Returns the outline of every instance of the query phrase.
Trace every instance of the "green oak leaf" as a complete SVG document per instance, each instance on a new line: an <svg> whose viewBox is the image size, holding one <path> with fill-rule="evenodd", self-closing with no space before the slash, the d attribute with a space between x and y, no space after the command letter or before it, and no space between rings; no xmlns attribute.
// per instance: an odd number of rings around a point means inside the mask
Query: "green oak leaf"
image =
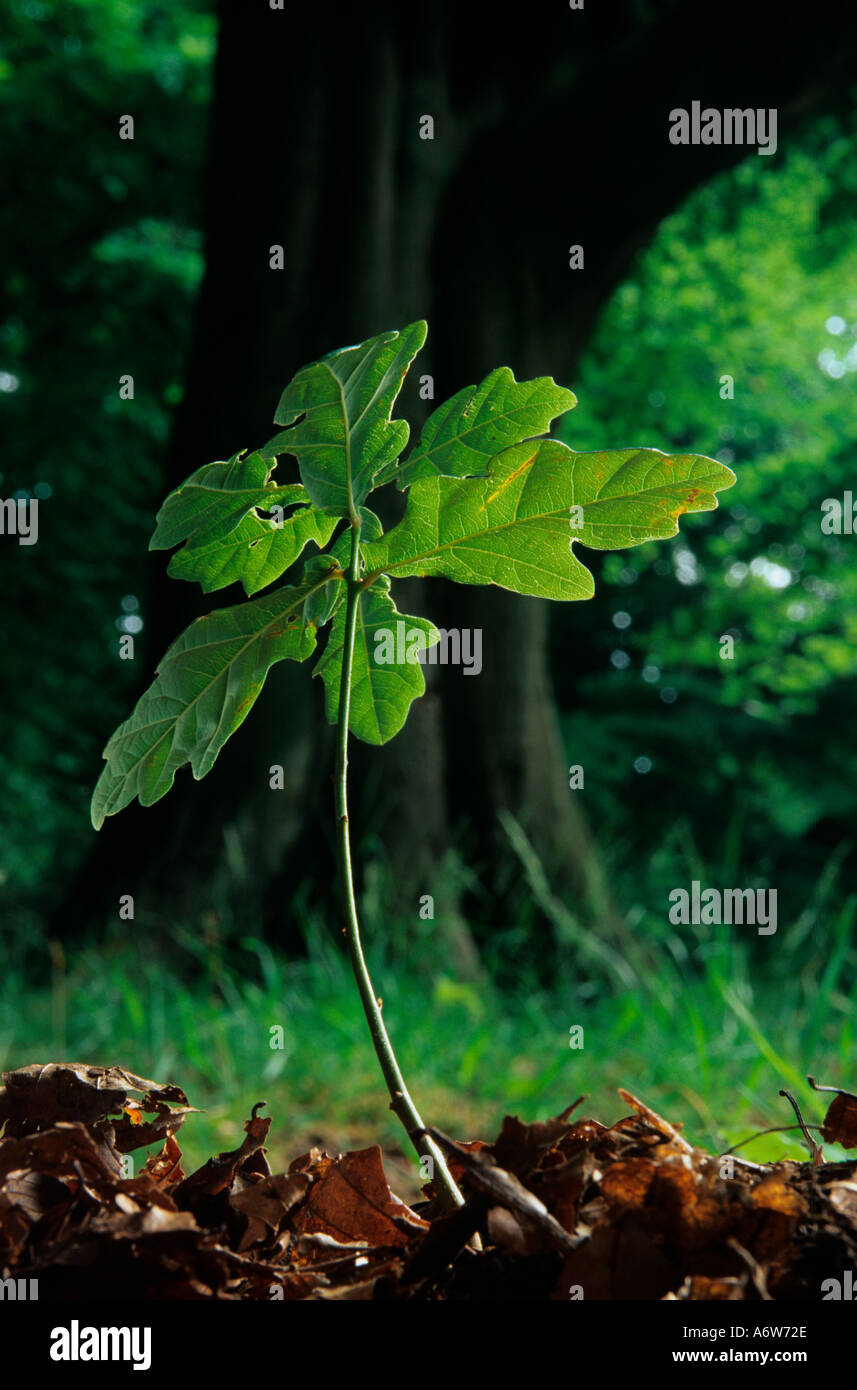
<svg viewBox="0 0 857 1390"><path fill-rule="evenodd" d="M398 458L410 435L407 422L389 418L409 365L425 341L427 326L422 320L398 331L381 334L359 345L339 350L301 369L284 390L275 415L275 424L289 426L265 445L263 451L268 458L286 452L297 458L303 483L315 505L345 517L366 499L377 473Z"/></svg>
<svg viewBox="0 0 857 1390"><path fill-rule="evenodd" d="M307 602L306 613L313 618L318 629L330 619L345 598L345 585L340 581L333 581ZM346 574L350 565L351 530L345 528L326 556L314 557L308 561L304 570L304 576L309 577L316 566L332 566ZM367 508L361 506L359 510L362 523L362 535L370 539L378 539L384 533L379 517Z"/></svg>
<svg viewBox="0 0 857 1390"><path fill-rule="evenodd" d="M280 487L269 481L273 466L271 461L255 453L234 455L228 462L209 463L197 470L168 496L157 515L157 526L149 544L149 550L169 549L182 542L189 542L195 546L205 546L234 530L242 519L255 507L269 508L276 504L284 507L308 498L299 484Z"/></svg>
<svg viewBox="0 0 857 1390"><path fill-rule="evenodd" d="M195 620L168 650L157 668L157 677L138 702L130 717L116 730L103 752L108 765L102 772L92 798L91 816L95 829L138 796L142 805L152 805L169 791L177 769L189 761L197 781L209 771L223 745L244 720L262 688L270 666L283 659L305 660L316 647L316 629L305 613L306 601L327 582L323 571L318 570L298 587L285 586L271 595L217 611Z"/></svg>
<svg viewBox="0 0 857 1390"><path fill-rule="evenodd" d="M486 472L492 458L514 444L546 432L554 418L567 412L576 405L576 397L571 391L559 386L549 376L518 383L509 367L501 367L490 373L478 386L466 387L436 409L427 420L418 443L396 472L398 486L403 489L418 479L438 474L460 477Z"/></svg>
<svg viewBox="0 0 857 1390"><path fill-rule="evenodd" d="M345 571L339 555L332 552L326 554L313 556L305 562L303 574L303 583L310 583L317 578L322 577L322 585L309 594L304 605L304 617L317 631L329 621L346 594Z"/></svg>
<svg viewBox="0 0 857 1390"><path fill-rule="evenodd" d="M669 455L650 448L577 454L558 441L547 439L518 443L492 460L488 476L457 479L440 476L418 480L410 488L405 518L379 541L364 546L367 573L413 576L439 575L462 583L495 585L528 595L565 600L590 598L595 591L592 576L571 551L575 541L595 549L617 549L677 534L679 514L716 508L716 492L733 485L736 476L725 465L700 455Z"/></svg>
<svg viewBox="0 0 857 1390"><path fill-rule="evenodd" d="M518 383L508 367L497 368L477 386L467 387L432 413L408 459L398 464L410 430L391 414L405 375L426 337L426 324L420 321L328 355L298 372L283 393L274 419L283 429L262 449L203 466L171 493L160 510L150 549L182 548L171 559L170 574L199 581L206 592L240 581L249 596L270 585L313 543L320 551L305 562L300 584L199 619L167 650L152 685L105 747L106 764L92 798L92 820L97 827L136 797L147 806L167 793L181 765L190 763L195 778L204 777L257 698L271 665L283 659L305 660L315 648L317 630L329 622L328 642L315 670L325 685L328 718L337 721L352 539L349 528L333 539L340 520L360 521L361 569L349 731L370 743L383 744L403 727L412 701L426 689L419 655L443 637L431 621L399 614L390 595L390 576L442 576L468 584L491 584L550 600L591 598L595 584L574 548L615 549L677 534L680 515L717 507L716 493L736 481L730 468L700 455L669 455L650 448L580 454L539 434L576 403L574 394L545 377ZM387 534L364 502L372 488L394 480L409 491L405 518ZM279 454L294 456L303 482L278 486L271 476Z"/></svg>
<svg viewBox="0 0 857 1390"><path fill-rule="evenodd" d="M417 653L434 645L441 635L429 620L400 614L389 594L389 583L383 580L360 593L354 656L349 727L351 733L368 744L380 745L390 740L404 726L412 701L424 693L426 683ZM324 651L312 674L322 676L326 693L326 712L329 722L336 723L338 715L346 609L341 602L334 618Z"/></svg>
<svg viewBox="0 0 857 1390"><path fill-rule="evenodd" d="M167 572L173 577L199 582L204 592L208 593L240 581L249 596L268 586L283 574L300 555L309 541L314 541L321 550L325 547L340 520L311 506L297 506L282 518L263 519L253 511L244 517L229 534L220 536L204 545L186 544L171 559ZM272 509L278 504L273 498L269 504Z"/></svg>

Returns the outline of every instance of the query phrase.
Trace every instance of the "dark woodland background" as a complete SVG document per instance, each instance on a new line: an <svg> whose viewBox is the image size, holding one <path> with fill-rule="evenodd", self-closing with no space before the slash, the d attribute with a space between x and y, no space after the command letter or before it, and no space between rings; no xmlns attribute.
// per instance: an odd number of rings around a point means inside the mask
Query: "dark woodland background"
<svg viewBox="0 0 857 1390"><path fill-rule="evenodd" d="M402 609L484 632L481 677L436 667L403 733L383 750L356 748L352 769L365 915L394 970L424 972L438 1016L422 1018L443 1112L446 1082L472 1089L512 1015L539 999L561 1024L600 1020L601 1060L627 1046L654 1085L674 1085L680 1057L698 1117L712 1124L714 1053L745 1066L744 1100L760 1109L758 1063L784 1076L850 1064L854 967L857 639L855 537L822 535L820 503L855 486L857 335L857 31L847 7L688 6L675 0L539 3L509 17L478 4L269 7L267 1L12 0L0 24L2 495L41 498L38 545L0 544L3 607L0 910L8 999L0 1018L0 1063L32 1062L74 1044L153 1076L157 1064L194 1067L212 1094L228 1079L218 1043L191 1049L170 999L217 1031L240 1000L263 1033L259 1064L269 1066L266 1025L245 990L299 978L304 1001L338 969L338 914L332 901L331 739L317 683L289 662L274 668L254 712L202 784L185 773L155 808L130 807L95 836L87 812L104 742L144 688L166 646L194 616L242 597L231 589L211 597L166 576L166 556L146 549L164 495L199 465L265 441L281 389L298 367L327 351L425 316L431 332L418 370L433 373L438 402L503 362L520 378L548 373L579 395L561 435L575 449L644 445L714 454L739 475L717 512L684 519L676 541L583 558L597 576L591 603L556 605L491 590L406 580ZM668 891L698 877L713 885L776 887L781 930L763 942L740 928L682 938L666 924ZM692 104L778 109L778 151L670 144L668 114ZM535 1102L565 1084L570 1052L559 1035L556 1054L518 1094ZM397 409L419 427L416 372ZM347 1072L333 1005L325 1044ZM134 924L117 921L120 894L135 897ZM120 633L136 635L135 660L118 659ZM270 764L286 767L286 791L268 789ZM584 765L585 790L569 791L569 765ZM436 899L434 923L417 919L424 893ZM135 116L135 140L119 140L121 115ZM419 139L420 115L434 116L435 140ZM270 245L284 246L285 270L269 269ZM584 246L585 269L569 270L570 245ZM736 637L734 661L719 658L724 633ZM136 396L120 400L119 377L131 373Z"/></svg>

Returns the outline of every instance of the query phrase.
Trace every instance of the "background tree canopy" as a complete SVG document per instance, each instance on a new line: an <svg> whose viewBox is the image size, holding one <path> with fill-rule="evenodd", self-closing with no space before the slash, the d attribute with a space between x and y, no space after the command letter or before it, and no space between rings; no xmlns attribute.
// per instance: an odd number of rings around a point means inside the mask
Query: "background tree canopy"
<svg viewBox="0 0 857 1390"><path fill-rule="evenodd" d="M17 192L0 210L4 265L0 362L4 437L3 494L42 498L40 546L2 548L3 588L8 597L0 698L10 732L2 747L4 886L18 906L28 896L41 907L87 850L80 814L108 723L130 698L136 679L133 666L118 660L119 632L145 633L146 549L159 493L171 410L181 398L194 299L203 270L200 183L216 23L207 5L71 4L59 9L34 2L9 5L2 37L0 100L6 138L0 156L4 186ZM141 113L134 143L118 139L118 117L129 109ZM119 400L119 376L134 375L134 402Z"/></svg>
<svg viewBox="0 0 857 1390"><path fill-rule="evenodd" d="M857 762L847 735L857 676L854 538L821 533L821 502L853 487L853 435L857 424L857 242L853 235L857 190L853 143L836 120L821 119L769 174L764 160L753 157L701 189L661 224L655 239L603 314L576 379L581 404L564 424L565 439L577 449L654 439L661 448L703 447L739 474L717 528L692 518L668 554L654 545L607 558L603 576L614 589L609 600L575 616L573 635L560 614L553 630L553 667L572 757L577 747L600 769L592 789L607 839L628 840L646 856L661 846L670 883L690 842L731 875L756 869L787 885L796 904L815 882L832 849L851 856L857 799ZM735 660L720 659L720 634L735 637ZM665 818L644 815L654 797Z"/></svg>

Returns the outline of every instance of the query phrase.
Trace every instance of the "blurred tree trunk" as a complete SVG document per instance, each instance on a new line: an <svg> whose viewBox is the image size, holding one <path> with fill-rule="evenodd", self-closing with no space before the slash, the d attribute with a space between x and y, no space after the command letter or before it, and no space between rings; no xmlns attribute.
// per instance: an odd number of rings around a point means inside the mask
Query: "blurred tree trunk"
<svg viewBox="0 0 857 1390"><path fill-rule="evenodd" d="M545 373L568 384L601 308L660 219L697 184L747 154L733 147L676 148L666 139L668 110L713 89L722 103L779 107L781 139L790 122L835 102L848 80L847 53L827 54L819 25L792 50L742 29L741 45L721 20L700 43L698 13L669 3L621 3L579 12L553 6L509 31L449 2L419 9L379 2L370 12L322 4L279 11L222 0L207 188L206 267L185 394L169 451L165 489L202 463L265 441L282 385L299 366L336 347L425 316L432 332L415 375L432 372L437 402L504 362L520 377ZM354 749L355 831L377 835L401 888L399 906L416 917L420 893L432 893L454 921L455 894L443 865L453 842L490 876L506 851L498 839L498 811L510 809L525 826L556 883L597 928L616 915L579 798L570 795L547 664L548 605L498 591L407 581L402 610L429 613L441 626L484 629L483 675L429 667L429 693L414 705L406 730L383 750ZM280 924L300 883L330 884L330 738L308 670L284 663L273 670L249 722L226 748L203 787L181 772L173 793L152 809L130 808L104 828L100 844L63 900L54 926L61 930L115 905L119 892L135 892L139 914L156 923L194 922L224 897L264 898L268 922ZM141 689L168 643L199 613L241 599L237 591L203 598L197 588L165 578L165 556L156 554L141 662ZM423 412L413 380L404 389L398 412L418 422ZM287 791L269 791L268 768L284 765ZM568 269L568 247L584 245L585 271ZM485 918L501 911L490 881L485 884ZM434 141L419 139L420 116L435 119ZM286 270L270 270L269 252L283 245ZM664 91L664 101L640 100L643 91Z"/></svg>

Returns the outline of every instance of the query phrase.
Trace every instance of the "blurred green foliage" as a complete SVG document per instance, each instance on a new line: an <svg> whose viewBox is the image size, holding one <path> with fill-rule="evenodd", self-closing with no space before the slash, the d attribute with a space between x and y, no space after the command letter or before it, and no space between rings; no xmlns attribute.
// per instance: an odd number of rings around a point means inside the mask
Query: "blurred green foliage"
<svg viewBox="0 0 857 1390"><path fill-rule="evenodd" d="M145 632L146 543L162 489L163 455L171 409L181 397L194 293L203 269L200 188L216 32L210 4L119 0L13 0L6 8L0 42L0 180L7 193L0 208L2 315L0 322L0 419L4 442L0 481L2 496L39 497L39 545L0 547L4 634L0 695L7 735L0 745L0 874L9 908L55 885L89 846L85 803L105 735L128 702L136 664L117 660L119 631ZM119 120L128 113L136 118L135 140L119 139ZM134 376L134 402L119 399L119 377Z"/></svg>
<svg viewBox="0 0 857 1390"><path fill-rule="evenodd" d="M734 468L739 478L714 517L689 518L669 551L647 546L605 559L607 585L585 615L575 611L575 633L560 619L554 623L554 660L561 703L575 706L567 721L569 759L587 767L586 802L606 840L637 859L655 852L658 884L673 883L689 843L702 845L712 871L726 883L774 881L797 911L831 854L847 852L857 814L857 750L849 734L857 684L857 536L822 534L821 502L857 485L854 455L857 413L857 174L853 137L826 119L770 162L753 157L699 190L661 225L653 242L603 314L574 386L581 404L563 422L563 437L576 448L637 444L708 452ZM734 660L721 658L721 637L734 637Z"/></svg>

